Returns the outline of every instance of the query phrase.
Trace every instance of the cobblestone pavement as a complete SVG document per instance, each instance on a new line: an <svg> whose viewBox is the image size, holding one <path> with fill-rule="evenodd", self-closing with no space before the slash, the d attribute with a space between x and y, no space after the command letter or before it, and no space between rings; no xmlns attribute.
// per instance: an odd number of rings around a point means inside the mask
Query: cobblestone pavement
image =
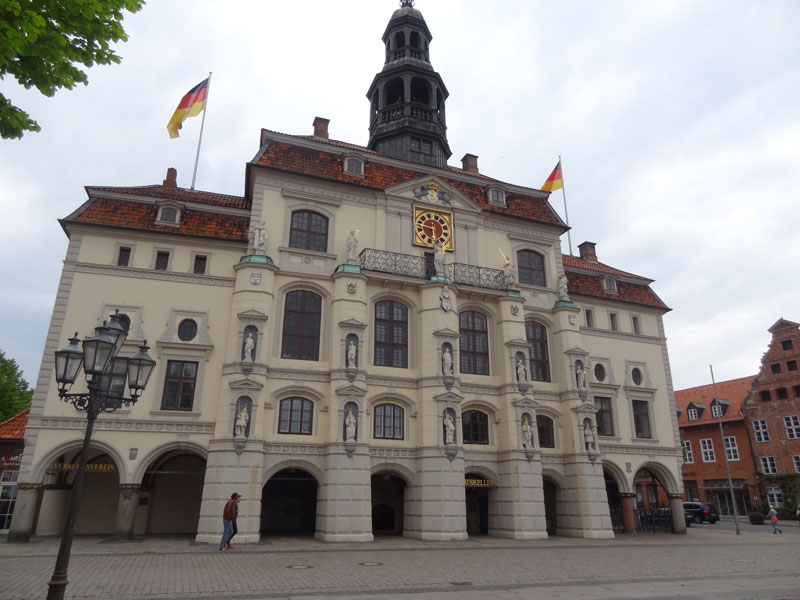
<svg viewBox="0 0 800 600"><path fill-rule="evenodd" d="M131 542L118 542L96 537L78 537L74 543L66 598L86 600L191 599L217 598L226 600L305 599L477 600L654 598L663 600L678 598L705 599L800 598L800 529L787 527L782 535L771 535L768 526L742 532L740 536L728 529L692 526L686 535L622 535L613 540L584 540L554 537L549 540L524 542L482 536L461 542L425 542L389 536L370 543L329 544L306 538L276 538L221 553L213 546L196 544L186 538L152 537ZM57 538L36 538L27 544L0 543L0 600L44 599L58 548Z"/></svg>

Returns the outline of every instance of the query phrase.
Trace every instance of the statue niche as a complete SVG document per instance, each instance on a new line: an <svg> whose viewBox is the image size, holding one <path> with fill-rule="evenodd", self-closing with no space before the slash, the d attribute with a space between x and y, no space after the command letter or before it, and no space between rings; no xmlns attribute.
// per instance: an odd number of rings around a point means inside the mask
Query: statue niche
<svg viewBox="0 0 800 600"><path fill-rule="evenodd" d="M241 355L240 361L255 362L256 354L258 339L258 328L253 325L247 325L243 331Z"/></svg>

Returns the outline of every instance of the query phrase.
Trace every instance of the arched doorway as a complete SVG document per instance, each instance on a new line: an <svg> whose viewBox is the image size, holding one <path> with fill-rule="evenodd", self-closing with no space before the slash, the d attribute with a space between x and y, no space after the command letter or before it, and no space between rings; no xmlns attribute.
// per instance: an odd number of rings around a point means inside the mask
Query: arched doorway
<svg viewBox="0 0 800 600"><path fill-rule="evenodd" d="M98 448L90 448L87 459L87 468L80 500L76 513L74 534L110 535L115 533L117 507L119 500L119 478L118 465L109 454ZM54 535L62 532L68 504L77 471L81 448L66 451L55 459L48 469L36 531L37 535Z"/></svg>
<svg viewBox="0 0 800 600"><path fill-rule="evenodd" d="M673 521L668 492L657 472L647 467L642 467L636 473L634 479L634 506L635 528L637 532L673 532Z"/></svg>
<svg viewBox="0 0 800 600"><path fill-rule="evenodd" d="M372 475L371 483L372 528L373 534L389 534L402 535L403 531L405 489L406 485L404 480L387 471Z"/></svg>
<svg viewBox="0 0 800 600"><path fill-rule="evenodd" d="M603 471L610 516L612 524L612 531L615 533L623 533L625 530L623 506L623 502L618 483L613 473L604 467Z"/></svg>
<svg viewBox="0 0 800 600"><path fill-rule="evenodd" d="M143 514L136 515L141 527L143 521L145 532L149 534L196 534L199 519L206 466L206 460L200 456L182 451L174 451L165 453L152 462L145 474L140 495L140 506L144 501L146 508Z"/></svg>
<svg viewBox="0 0 800 600"><path fill-rule="evenodd" d="M558 487L555 481L545 476L543 479L543 492L545 513L546 525L546 530L549 536L557 535L557 521L558 517L557 510L557 505Z"/></svg>
<svg viewBox="0 0 800 600"><path fill-rule="evenodd" d="M489 508L490 490L494 486L494 482L481 474L472 472L465 474L465 486L466 508L467 530L468 535L488 535L489 529Z"/></svg>
<svg viewBox="0 0 800 600"><path fill-rule="evenodd" d="M317 482L315 478L307 472L297 468L289 468L281 471L272 476L264 487L262 493L261 522L260 529L262 533L287 535L288 534L313 535L316 528Z"/></svg>

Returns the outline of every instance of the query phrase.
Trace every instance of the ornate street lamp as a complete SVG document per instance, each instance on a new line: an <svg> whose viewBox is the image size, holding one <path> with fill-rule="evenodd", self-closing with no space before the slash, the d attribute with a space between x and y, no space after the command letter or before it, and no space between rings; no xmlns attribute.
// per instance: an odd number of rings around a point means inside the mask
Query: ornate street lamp
<svg viewBox="0 0 800 600"><path fill-rule="evenodd" d="M148 347L145 342L134 357L126 358L117 356L127 336L128 323L118 313L110 316L110 322L96 328L94 335L83 340L81 351L77 331L67 347L55 352L56 374L59 397L87 414L87 424L77 473L74 480L59 551L54 571L49 586L47 600L63 600L68 581L67 575L74 529L75 513L82 489L85 475L87 458L95 420L100 413L109 412L134 404L142 393L152 373L156 363L147 353ZM124 397L124 380L121 388L112 387L112 367L121 360L128 364L121 372L128 381L130 397ZM82 366L89 392L69 393ZM113 370L114 379L119 376L120 370Z"/></svg>

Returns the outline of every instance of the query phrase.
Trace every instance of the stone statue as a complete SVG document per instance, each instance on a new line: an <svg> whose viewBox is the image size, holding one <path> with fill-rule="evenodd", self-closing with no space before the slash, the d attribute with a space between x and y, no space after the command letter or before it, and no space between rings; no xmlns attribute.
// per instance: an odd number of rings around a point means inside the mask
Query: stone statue
<svg viewBox="0 0 800 600"><path fill-rule="evenodd" d="M524 415L523 418L522 428L523 442L523 448L532 448L532 429L528 419L528 415Z"/></svg>
<svg viewBox="0 0 800 600"><path fill-rule="evenodd" d="M559 278L558 284L559 294L559 299L566 302L570 301L568 293L568 281L566 276L563 272Z"/></svg>
<svg viewBox="0 0 800 600"><path fill-rule="evenodd" d="M254 237L253 242L255 254L266 254L266 247L268 236L264 221L262 221L259 226L256 227L254 231Z"/></svg>
<svg viewBox="0 0 800 600"><path fill-rule="evenodd" d="M346 257L347 263L354 264L358 262L358 240L359 230L351 230L346 242L347 259Z"/></svg>
<svg viewBox="0 0 800 600"><path fill-rule="evenodd" d="M356 353L356 346L353 340L349 340L347 347L347 368L357 368Z"/></svg>
<svg viewBox="0 0 800 600"><path fill-rule="evenodd" d="M238 413L235 423L235 437L246 437L246 430L249 419L249 416L246 405L242 405L242 406Z"/></svg>
<svg viewBox="0 0 800 600"><path fill-rule="evenodd" d="M445 253L443 245L440 241L436 240L434 247L434 268L436 276L443 277L445 276L444 259Z"/></svg>
<svg viewBox="0 0 800 600"><path fill-rule="evenodd" d="M527 382L527 374L525 365L523 360L518 358L516 362L516 372L518 380L521 384Z"/></svg>
<svg viewBox="0 0 800 600"><path fill-rule="evenodd" d="M445 347L443 351L442 358L442 362L443 374L446 376L453 376L453 360L451 352L449 347Z"/></svg>
<svg viewBox="0 0 800 600"><path fill-rule="evenodd" d="M580 390L586 388L586 370L579 368L576 373L576 378L577 386Z"/></svg>
<svg viewBox="0 0 800 600"><path fill-rule="evenodd" d="M586 450L587 452L591 452L592 450L596 450L596 446L594 434L591 424L591 420L587 419L584 422L584 429L583 433Z"/></svg>
<svg viewBox="0 0 800 600"><path fill-rule="evenodd" d="M512 287L516 285L516 276L513 267L511 263L511 259L505 255L501 249L498 249L503 257L504 262L503 266L504 282L507 287Z"/></svg>
<svg viewBox="0 0 800 600"><path fill-rule="evenodd" d="M248 333L244 343L244 358L250 361L254 361L254 354L255 342L252 336L252 333Z"/></svg>
<svg viewBox="0 0 800 600"><path fill-rule="evenodd" d="M452 301L449 290L448 286L444 285L442 289L440 296L440 303L441 307L445 312L449 312L452 308Z"/></svg>
<svg viewBox="0 0 800 600"><path fill-rule="evenodd" d="M352 412L352 408L348 406L348 413L345 420L345 428L346 432L345 437L345 441L355 441L356 429L356 419Z"/></svg>
<svg viewBox="0 0 800 600"><path fill-rule="evenodd" d="M445 444L449 445L454 443L454 439L455 427L450 415L449 411L446 411L444 416L445 436Z"/></svg>

